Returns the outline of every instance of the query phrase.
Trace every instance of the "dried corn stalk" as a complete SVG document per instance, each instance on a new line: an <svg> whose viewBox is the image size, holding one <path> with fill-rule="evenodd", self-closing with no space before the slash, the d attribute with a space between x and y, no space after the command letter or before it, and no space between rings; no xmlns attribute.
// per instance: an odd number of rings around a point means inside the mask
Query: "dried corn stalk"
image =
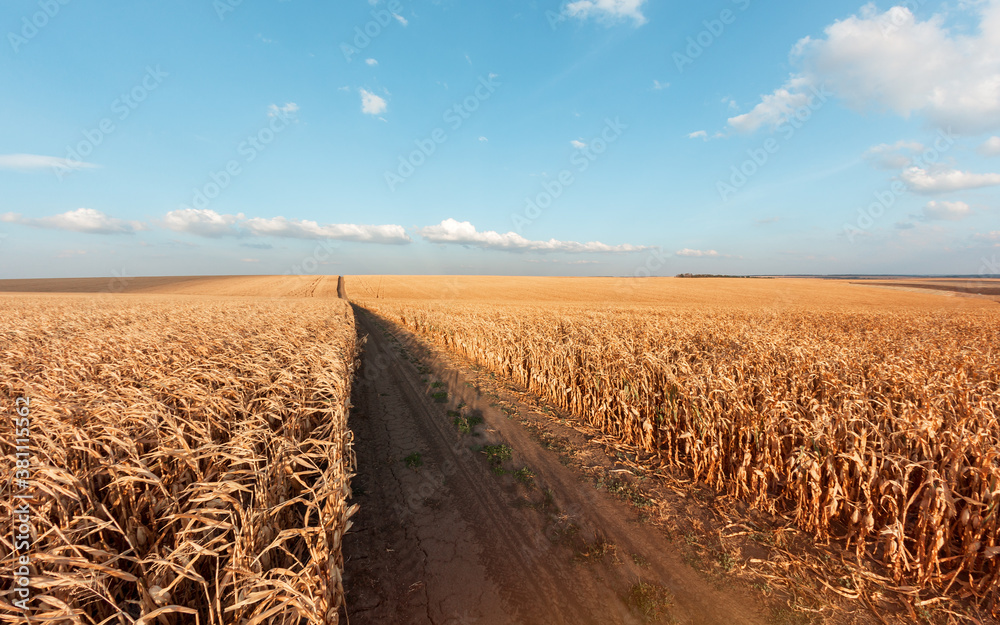
<svg viewBox="0 0 1000 625"><path fill-rule="evenodd" d="M377 299L363 305L513 381L650 457L652 462L668 465L765 510L793 516L798 526L820 538L841 537L859 556L866 553L885 562L897 582L965 596L996 610L1000 596L1000 370L1000 313L991 309L854 311L847 309L770 311L760 306L719 305L670 309L623 305L604 310L571 305L542 307L453 301Z"/></svg>
<svg viewBox="0 0 1000 625"><path fill-rule="evenodd" d="M0 300L0 405L13 408L16 396L31 398L32 489L34 493L30 622L71 623L334 624L343 603L341 540L353 511L345 507L354 460L346 421L356 348L353 314L344 301L246 300L150 297L8 297ZM0 623L26 622L10 593L0 597ZM4 477L13 471L12 437L5 437L0 463ZM0 533L3 570L11 570L12 536ZM2 501L9 507L11 482L4 479Z"/></svg>

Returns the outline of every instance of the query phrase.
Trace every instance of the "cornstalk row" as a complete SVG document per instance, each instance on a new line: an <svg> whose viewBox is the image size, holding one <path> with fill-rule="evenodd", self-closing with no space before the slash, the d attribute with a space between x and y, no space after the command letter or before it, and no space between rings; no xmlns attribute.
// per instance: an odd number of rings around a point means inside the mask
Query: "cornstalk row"
<svg viewBox="0 0 1000 625"><path fill-rule="evenodd" d="M797 526L823 540L837 537L858 553L883 561L897 584L929 588L972 599L995 610L1000 596L1000 421L1000 358L996 330L1000 316L991 311L944 313L761 312L720 308L707 314L636 307L600 312L571 307L559 309L470 304L387 301L365 302L373 310L503 376L652 458L766 511L793 517Z"/></svg>
<svg viewBox="0 0 1000 625"><path fill-rule="evenodd" d="M5 323L0 332L0 404L13 407L16 397L30 397L32 465L31 603L26 614L12 604L17 597L5 592L0 600L0 622L94 623L177 622L223 623L335 624L343 601L341 540L354 510L346 507L354 461L346 423L356 341L352 311L342 302L184 300L151 298L92 300L90 309L80 312L81 299L13 298L2 302ZM3 570L14 570L12 535L0 533ZM13 475L13 437L8 437L0 460L3 476ZM4 480L4 504L11 509L13 482Z"/></svg>

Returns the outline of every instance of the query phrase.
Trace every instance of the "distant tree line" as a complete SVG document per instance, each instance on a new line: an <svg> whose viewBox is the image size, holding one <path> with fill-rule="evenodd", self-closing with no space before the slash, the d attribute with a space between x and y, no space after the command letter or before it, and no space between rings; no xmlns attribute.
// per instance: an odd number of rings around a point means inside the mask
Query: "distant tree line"
<svg viewBox="0 0 1000 625"><path fill-rule="evenodd" d="M677 275L674 277L683 278L750 278L769 279L773 279L773 276L763 276L741 275L731 275L709 274L700 274L682 273Z"/></svg>

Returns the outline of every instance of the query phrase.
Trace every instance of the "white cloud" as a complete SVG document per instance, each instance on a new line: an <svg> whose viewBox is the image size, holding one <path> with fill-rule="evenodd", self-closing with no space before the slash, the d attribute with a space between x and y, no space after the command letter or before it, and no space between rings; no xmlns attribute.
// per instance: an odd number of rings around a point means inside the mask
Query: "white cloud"
<svg viewBox="0 0 1000 625"><path fill-rule="evenodd" d="M84 233L97 234L132 234L137 231L145 230L146 226L140 222L123 220L111 217L99 211L88 208L80 208L75 210L53 216L40 218L27 218L18 213L8 213L0 214L0 221L39 228L65 230Z"/></svg>
<svg viewBox="0 0 1000 625"><path fill-rule="evenodd" d="M167 213L163 221L164 227L179 232L214 238L225 236L268 236L304 239L333 239L351 241L389 244L396 243L407 243L411 241L402 226L390 225L321 224L310 220L287 219L283 217L265 218L246 218L242 213L234 215L220 214L210 209L200 209L184 208ZM259 245L246 245L250 247L264 247Z"/></svg>
<svg viewBox="0 0 1000 625"><path fill-rule="evenodd" d="M936 201L931 201L923 208L922 215L925 220L940 220L957 221L972 215L972 211L968 204L959 201L953 202L944 201L940 202Z"/></svg>
<svg viewBox="0 0 1000 625"><path fill-rule="evenodd" d="M517 252L558 252L581 253L623 253L641 251L649 248L642 246L635 246L627 244L611 246L600 242L590 242L584 243L551 239L547 241L537 241L529 240L514 232L502 234L495 231L487 231L479 232L469 221L462 222L449 218L437 225L421 228L417 231L425 240L436 243L458 244L486 249Z"/></svg>
<svg viewBox="0 0 1000 625"><path fill-rule="evenodd" d="M383 98L362 88L360 91L362 102L362 112L371 115L379 115L385 112L387 108L387 103Z"/></svg>
<svg viewBox="0 0 1000 625"><path fill-rule="evenodd" d="M882 169L898 170L910 166L912 162L912 156L923 151L925 146L918 142L910 142L901 140L893 144L881 144L871 147L862 156L876 167Z"/></svg>
<svg viewBox="0 0 1000 625"><path fill-rule="evenodd" d="M299 106L293 102L289 102L282 106L280 106L273 104L268 107L268 117L279 117L283 118L293 115L299 111Z"/></svg>
<svg viewBox="0 0 1000 625"><path fill-rule="evenodd" d="M534 264L557 264L576 265L599 264L603 264L602 261L594 260L584 260L582 259L576 260L548 259L528 258L523 262Z"/></svg>
<svg viewBox="0 0 1000 625"><path fill-rule="evenodd" d="M759 103L749 112L728 119L729 125L737 131L746 133L753 132L765 125L775 128L790 118L796 110L809 105L813 99L813 94L805 92L808 86L807 80L801 77L793 77L782 87L776 90L771 94L764 95Z"/></svg>
<svg viewBox="0 0 1000 625"><path fill-rule="evenodd" d="M653 82L653 90L664 90L670 86L670 82L663 83L658 80L654 79Z"/></svg>
<svg viewBox="0 0 1000 625"><path fill-rule="evenodd" d="M715 250L697 250L686 248L676 252L676 255L688 257L718 257L721 255Z"/></svg>
<svg viewBox="0 0 1000 625"><path fill-rule="evenodd" d="M488 142L488 138L484 136L481 136L477 139L481 142Z"/></svg>
<svg viewBox="0 0 1000 625"><path fill-rule="evenodd" d="M184 208L167 213L163 220L163 225L170 230L208 237L218 237L238 234L237 224L244 218L243 214L233 215L222 215L210 209L202 209Z"/></svg>
<svg viewBox="0 0 1000 625"><path fill-rule="evenodd" d="M378 65L378 61L373 58L369 58L365 60L365 63L370 66L373 66Z"/></svg>
<svg viewBox="0 0 1000 625"><path fill-rule="evenodd" d="M610 22L626 19L631 19L636 26L642 25L647 21L641 10L646 0L577 0L566 4L563 10L565 14L575 18L584 19L591 17Z"/></svg>
<svg viewBox="0 0 1000 625"><path fill-rule="evenodd" d="M69 170L74 171L84 169L98 168L98 165L70 159L49 156L26 154L7 154L0 156L0 169L23 171L29 171L47 169Z"/></svg>
<svg viewBox="0 0 1000 625"><path fill-rule="evenodd" d="M259 236L269 236L305 239L332 239L361 242L392 244L407 243L411 241L404 228L398 225L373 225L333 224L321 225L314 221L308 220L288 219L279 216L270 219L258 218L247 219L243 225L249 233Z"/></svg>
<svg viewBox="0 0 1000 625"><path fill-rule="evenodd" d="M583 149L587 147L586 143L580 140L571 140L570 143L575 149Z"/></svg>
<svg viewBox="0 0 1000 625"><path fill-rule="evenodd" d="M399 14L393 13L393 17L404 27L408 26L408 20Z"/></svg>
<svg viewBox="0 0 1000 625"><path fill-rule="evenodd" d="M902 179L914 193L929 194L957 191L983 187L1000 185L1000 174L995 173L979 174L950 169L942 169L932 171L918 167L910 167L901 174Z"/></svg>
<svg viewBox="0 0 1000 625"><path fill-rule="evenodd" d="M707 132L703 130L699 130L688 134L687 137L693 139L700 138L707 141Z"/></svg>
<svg viewBox="0 0 1000 625"><path fill-rule="evenodd" d="M824 87L854 109L891 111L903 117L920 114L933 123L962 134L975 134L1000 127L1000 2L994 0L964 7L978 11L978 29L952 31L944 25L944 16L936 15L924 21L918 20L908 8L899 5L880 13L872 3L863 6L860 13L829 25L820 38L805 37L794 46L791 57L801 71L781 88L764 97L751 113L731 119L730 124L738 130L753 130L784 115L781 111L810 97L809 87Z"/></svg>
<svg viewBox="0 0 1000 625"><path fill-rule="evenodd" d="M982 144L978 148L979 153L984 156L996 156L1000 155L1000 137L994 136L988 139Z"/></svg>

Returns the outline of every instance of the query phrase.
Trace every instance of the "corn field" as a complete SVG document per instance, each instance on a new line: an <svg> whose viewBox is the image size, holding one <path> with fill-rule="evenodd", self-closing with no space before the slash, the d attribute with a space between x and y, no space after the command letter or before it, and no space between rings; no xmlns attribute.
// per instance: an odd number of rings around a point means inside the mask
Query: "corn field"
<svg viewBox="0 0 1000 625"><path fill-rule="evenodd" d="M12 416L17 397L30 398L31 493L31 604L23 613L8 586L0 597L0 623L67 623L336 624L343 601L341 540L354 510L345 507L354 460L346 420L357 345L352 311L343 301L185 298L158 296L89 297L11 296L0 300L0 402ZM0 532L5 581L16 567L11 531ZM13 475L13 436L7 436L0 466L5 476ZM7 478L3 500L9 509L18 488Z"/></svg>
<svg viewBox="0 0 1000 625"><path fill-rule="evenodd" d="M1000 420L1000 310L804 310L768 311L755 307L717 306L700 311L623 305L605 310L579 306L520 306L486 303L380 299L364 306L508 379L636 449L650 463L670 467L766 511L788 517L821 540L839 538L860 558L868 555L884 563L896 584L964 597L996 612L1000 595Z"/></svg>

